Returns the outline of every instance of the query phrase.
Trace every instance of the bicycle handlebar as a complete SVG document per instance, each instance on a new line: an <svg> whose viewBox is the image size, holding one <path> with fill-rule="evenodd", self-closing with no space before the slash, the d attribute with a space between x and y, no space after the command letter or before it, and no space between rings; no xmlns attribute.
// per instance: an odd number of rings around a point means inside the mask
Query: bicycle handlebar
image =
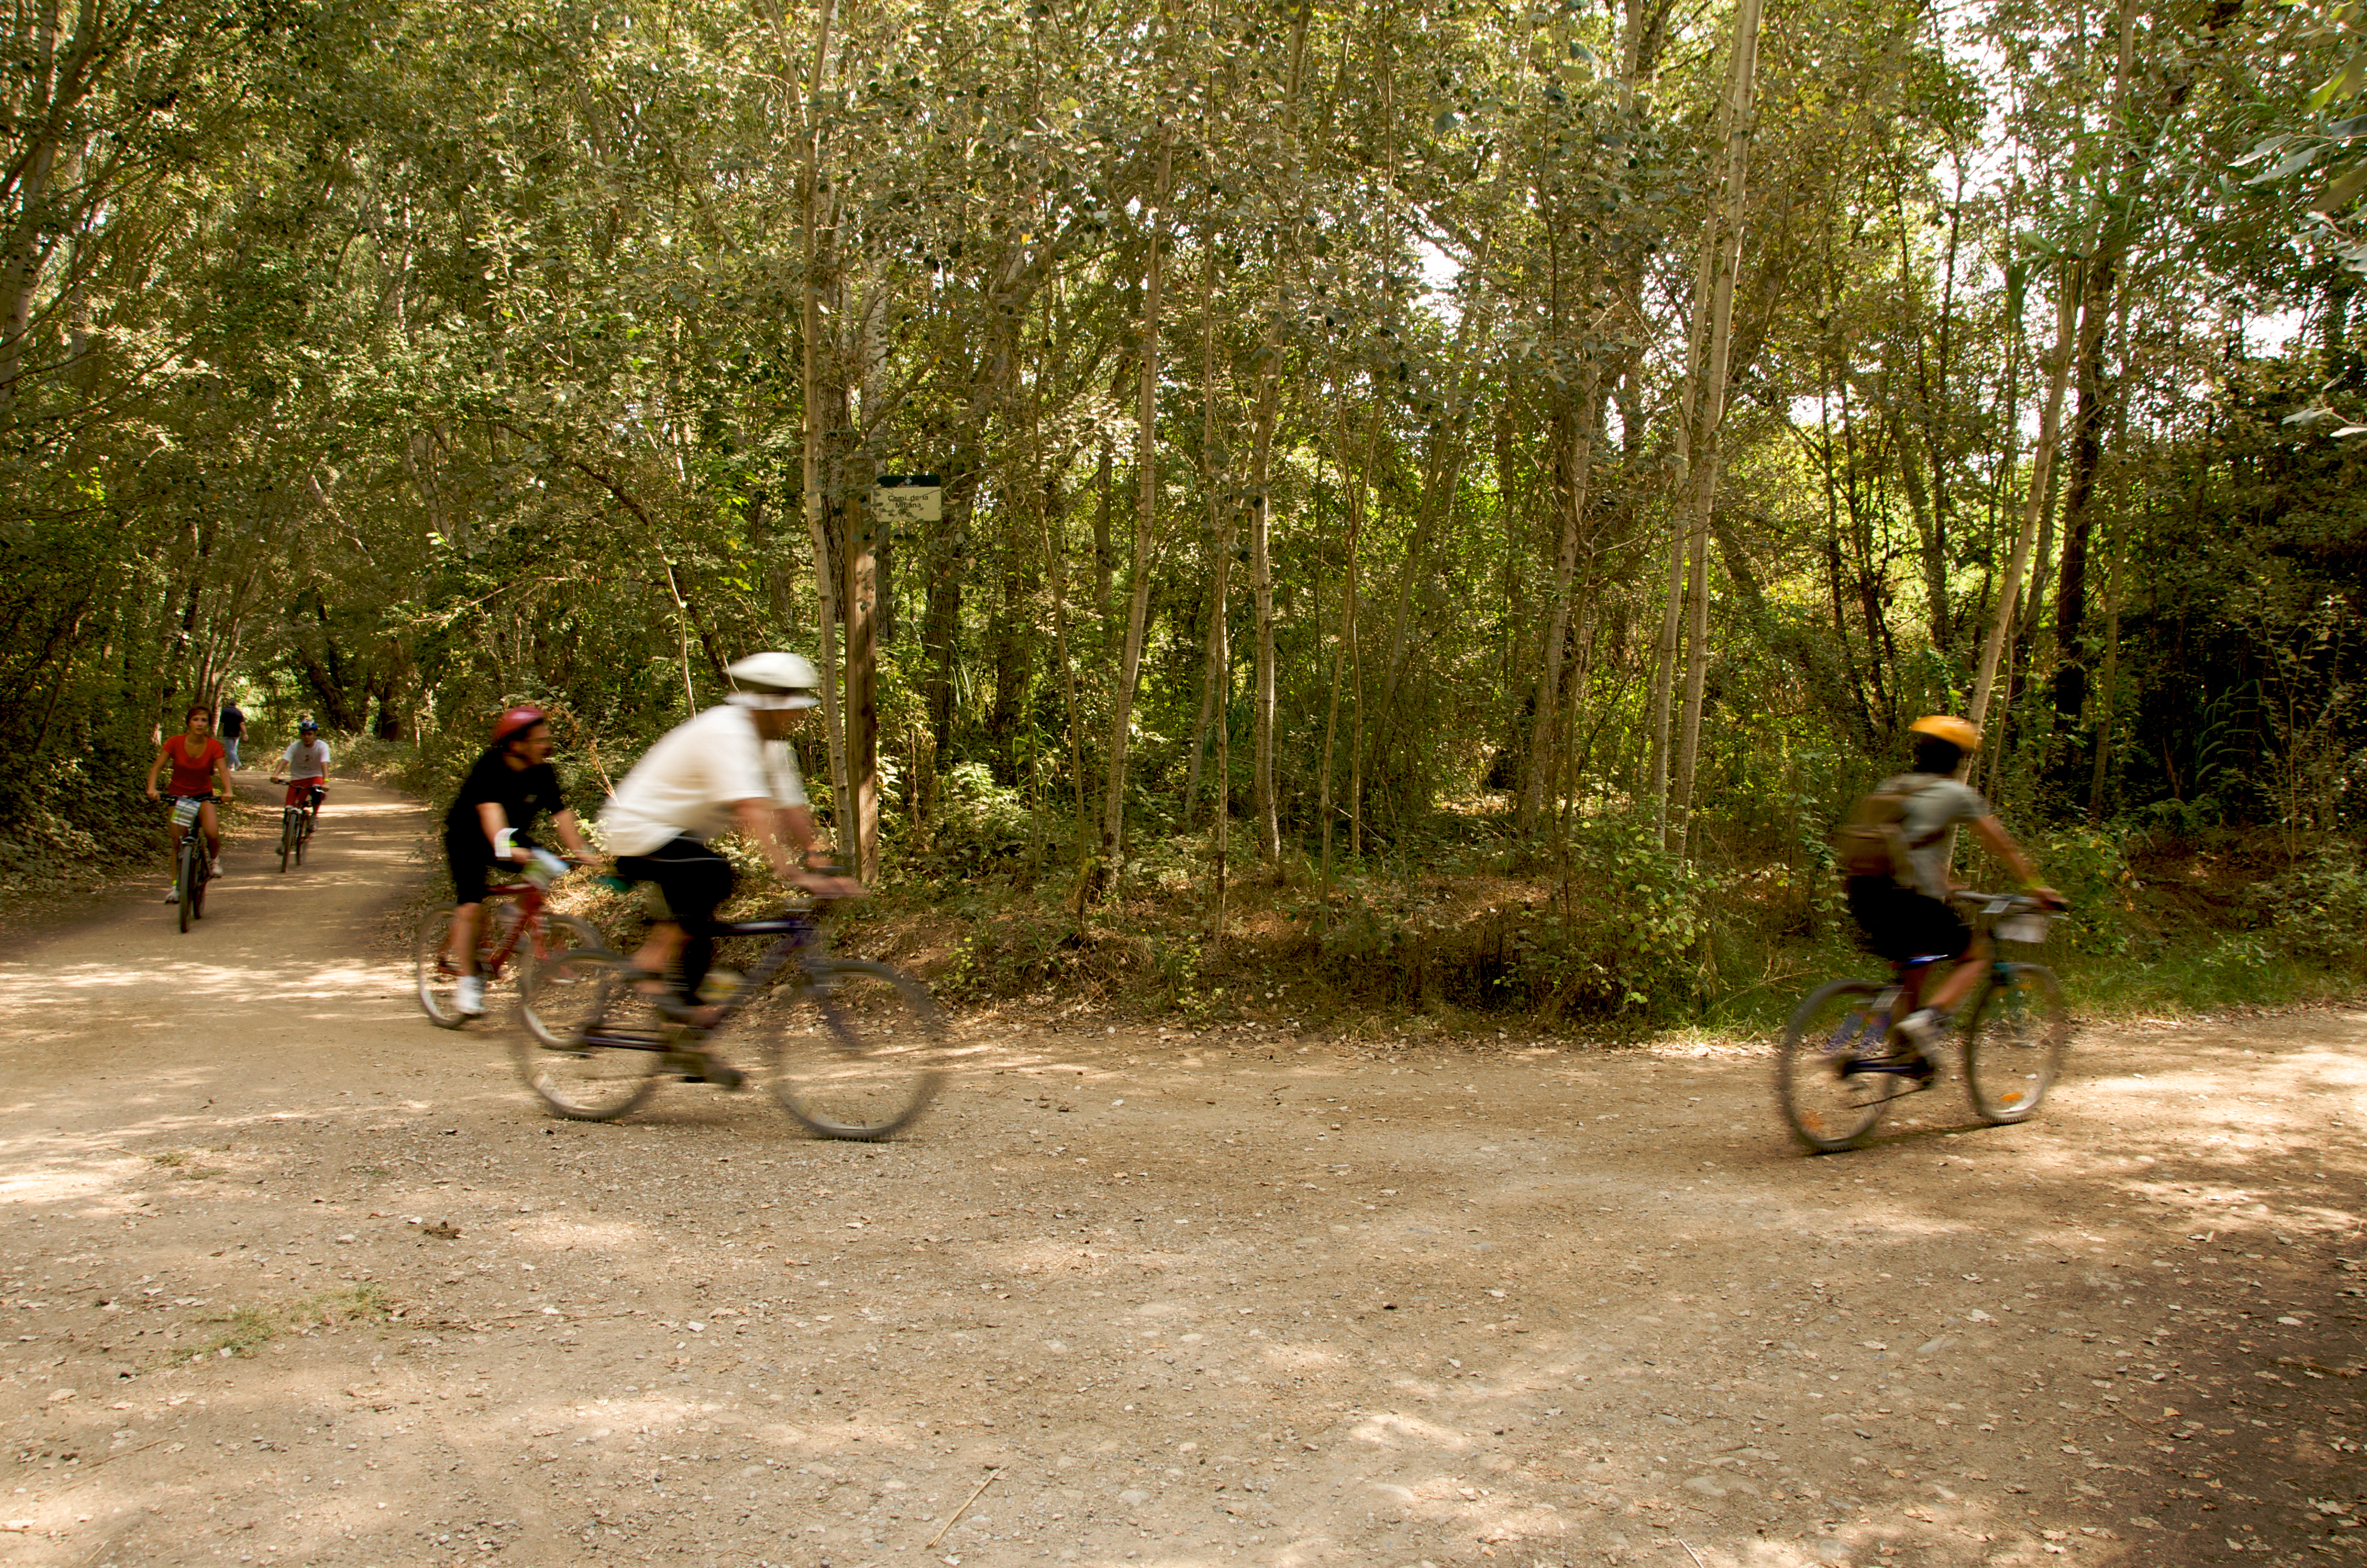
<svg viewBox="0 0 2367 1568"><path fill-rule="evenodd" d="M1965 905L1985 914L2000 916L2024 912L2055 912L2063 908L2062 904L2043 900L2025 893L1993 893L1969 889L1956 889L1950 894L1948 901Z"/></svg>

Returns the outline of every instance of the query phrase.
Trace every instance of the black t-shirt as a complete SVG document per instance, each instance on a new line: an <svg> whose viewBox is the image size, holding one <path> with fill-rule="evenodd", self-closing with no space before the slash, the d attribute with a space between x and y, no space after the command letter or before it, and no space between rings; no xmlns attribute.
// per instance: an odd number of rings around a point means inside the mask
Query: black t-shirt
<svg viewBox="0 0 2367 1568"><path fill-rule="evenodd" d="M225 704L221 710L218 731L221 738L226 739L243 739L243 713L234 705Z"/></svg>
<svg viewBox="0 0 2367 1568"><path fill-rule="evenodd" d="M566 808L556 772L548 762L514 771L500 750L487 750L472 767L446 818L446 831L472 840L489 859L493 850L482 830L476 807L490 802L503 807L508 825L521 839L540 813L557 814Z"/></svg>

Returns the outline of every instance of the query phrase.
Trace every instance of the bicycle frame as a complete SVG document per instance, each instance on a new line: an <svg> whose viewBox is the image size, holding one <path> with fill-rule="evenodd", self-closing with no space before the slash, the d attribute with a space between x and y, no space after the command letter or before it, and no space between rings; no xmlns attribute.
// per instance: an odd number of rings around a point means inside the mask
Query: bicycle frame
<svg viewBox="0 0 2367 1568"><path fill-rule="evenodd" d="M781 939L766 949L734 996L725 1002L712 1023L692 1029L697 1038L710 1038L724 1029L758 997L766 993L781 970L794 960L805 971L808 958L820 948L820 919L815 913L800 911L761 920L719 923L711 933L714 938L777 936ZM640 1037L600 1033L585 1035L584 1044L623 1049L671 1050L665 1043Z"/></svg>
<svg viewBox="0 0 2367 1568"><path fill-rule="evenodd" d="M1911 958L1894 966L1894 985L1875 998L1866 1016L1873 1040L1871 1048L1879 1052L1896 1019L1910 1013L1919 1006L1924 985L1936 965L1949 961L1943 954ZM1995 895L1965 893L1958 896L1974 907L1975 942L1987 939L1989 944L1988 973L1965 1001L1977 1009L1991 991L2010 990L2014 966L2000 954L1993 930L2011 901ZM1863 1062L1856 1071L1911 1077L1919 1071L1915 1063Z"/></svg>
<svg viewBox="0 0 2367 1568"><path fill-rule="evenodd" d="M486 890L487 901L498 897L515 897L518 914L500 945L480 959L480 973L487 981L497 978L521 940L542 930L540 914L548 899L542 889L529 881L489 886Z"/></svg>

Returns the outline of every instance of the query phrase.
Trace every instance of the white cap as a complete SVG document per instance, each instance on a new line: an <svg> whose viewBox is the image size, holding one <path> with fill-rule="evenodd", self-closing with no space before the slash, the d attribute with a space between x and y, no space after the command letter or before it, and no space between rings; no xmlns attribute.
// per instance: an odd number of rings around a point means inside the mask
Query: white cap
<svg viewBox="0 0 2367 1568"><path fill-rule="evenodd" d="M726 671L742 689L734 700L752 697L769 700L742 702L740 705L802 709L820 705L820 675L812 663L802 656L784 651L764 651L745 657L728 667Z"/></svg>

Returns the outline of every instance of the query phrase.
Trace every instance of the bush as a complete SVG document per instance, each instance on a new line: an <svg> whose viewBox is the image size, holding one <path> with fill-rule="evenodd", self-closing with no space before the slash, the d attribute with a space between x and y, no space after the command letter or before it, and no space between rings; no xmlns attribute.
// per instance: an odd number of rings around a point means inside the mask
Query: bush
<svg viewBox="0 0 2367 1568"><path fill-rule="evenodd" d="M2271 946L2302 961L2351 969L2367 957L2367 868L2356 845L2339 840L2320 846L2307 861L2255 886L2246 899L2247 912Z"/></svg>

